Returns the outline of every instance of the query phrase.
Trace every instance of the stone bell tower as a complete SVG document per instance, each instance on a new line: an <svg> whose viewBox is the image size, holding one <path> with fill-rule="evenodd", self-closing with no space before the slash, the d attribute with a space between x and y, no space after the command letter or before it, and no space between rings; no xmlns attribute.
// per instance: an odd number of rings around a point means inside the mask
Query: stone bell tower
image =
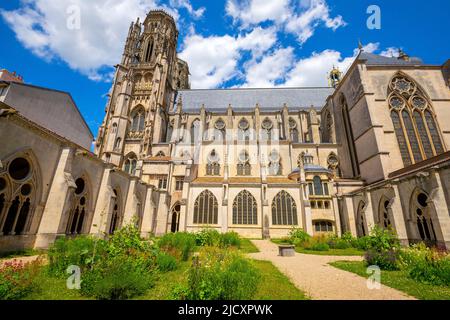
<svg viewBox="0 0 450 320"><path fill-rule="evenodd" d="M99 130L94 152L104 160L120 167L130 157L136 160L143 160L147 157L152 156L152 145L166 141L166 134L168 119L168 112L173 104L176 90L189 88L189 72L187 64L178 58L176 53L178 33L174 19L164 11L156 10L149 13L143 23L138 20L131 24L126 41L121 63L117 65L113 85L109 94L109 100L106 107L104 120Z"/></svg>

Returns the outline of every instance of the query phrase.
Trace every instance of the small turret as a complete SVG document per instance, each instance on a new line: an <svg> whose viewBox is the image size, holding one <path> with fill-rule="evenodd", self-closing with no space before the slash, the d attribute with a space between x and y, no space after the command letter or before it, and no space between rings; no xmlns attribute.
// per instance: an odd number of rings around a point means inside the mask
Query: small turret
<svg viewBox="0 0 450 320"><path fill-rule="evenodd" d="M338 86L340 82L342 77L342 73L339 69L334 66L333 65L333 69L330 71L329 76L329 82L330 86L335 88Z"/></svg>

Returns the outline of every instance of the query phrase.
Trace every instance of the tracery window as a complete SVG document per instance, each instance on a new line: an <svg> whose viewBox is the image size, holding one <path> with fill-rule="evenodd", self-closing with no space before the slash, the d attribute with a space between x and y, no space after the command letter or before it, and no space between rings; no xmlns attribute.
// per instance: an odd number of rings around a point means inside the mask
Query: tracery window
<svg viewBox="0 0 450 320"><path fill-rule="evenodd" d="M130 156L125 160L124 165L124 171L131 175L134 175L136 171L137 164L137 160L134 155L132 156Z"/></svg>
<svg viewBox="0 0 450 320"><path fill-rule="evenodd" d="M194 213L193 224L204 224L209 225L218 223L218 202L216 198L209 190L205 190L198 196L194 204Z"/></svg>
<svg viewBox="0 0 450 320"><path fill-rule="evenodd" d="M26 158L18 157L11 161L7 166L6 172L0 176L0 235L17 235L26 233L29 229L30 219L34 206L36 195L36 177L33 169L30 163Z"/></svg>
<svg viewBox="0 0 450 320"><path fill-rule="evenodd" d="M251 166L249 162L250 160L248 153L246 151L242 151L239 156L237 167L237 175L242 176L250 176L251 174Z"/></svg>
<svg viewBox="0 0 450 320"><path fill-rule="evenodd" d="M281 159L279 154L278 151L275 150L271 152L271 153L269 156L269 175L282 175L282 170L280 162L281 162Z"/></svg>
<svg viewBox="0 0 450 320"><path fill-rule="evenodd" d="M251 193L246 190L242 190L236 197L233 202L233 224L246 225L254 225L258 224L257 209L257 203L255 199Z"/></svg>
<svg viewBox="0 0 450 320"><path fill-rule="evenodd" d="M444 148L436 118L431 103L426 94L414 81L402 73L398 73L392 80L389 85L389 95L388 99L392 120L404 166L408 166L444 152Z"/></svg>
<svg viewBox="0 0 450 320"><path fill-rule="evenodd" d="M272 225L298 225L297 209L296 204L294 200L290 194L283 190L276 195L272 202Z"/></svg>
<svg viewBox="0 0 450 320"><path fill-rule="evenodd" d="M130 130L133 132L140 132L144 131L145 127L145 112L143 108L139 108L133 112L132 117L132 121Z"/></svg>
<svg viewBox="0 0 450 320"><path fill-rule="evenodd" d="M267 142L272 140L272 133L273 125L272 121L268 118L267 118L265 119L264 119L261 126L262 126L262 140Z"/></svg>
<svg viewBox="0 0 450 320"><path fill-rule="evenodd" d="M191 143L194 144L198 142L199 142L200 136L200 127L201 123L199 119L195 119L197 120L194 120L191 126L191 132L190 130L191 139Z"/></svg>
<svg viewBox="0 0 450 320"><path fill-rule="evenodd" d="M83 233L83 226L87 212L88 196L88 192L86 184L84 178L78 178L75 182L76 188L74 191L74 195L72 207L67 225L66 234L79 234Z"/></svg>
<svg viewBox="0 0 450 320"><path fill-rule="evenodd" d="M114 149L114 151L118 152L119 150L120 152L121 142L122 141L121 138L117 138L115 142Z"/></svg>
<svg viewBox="0 0 450 320"><path fill-rule="evenodd" d="M418 191L413 194L413 199L411 209L413 210L412 215L415 219L417 224L417 229L422 241L432 241L436 240L436 236L431 215L430 213L431 209L428 203L428 196L424 192Z"/></svg>
<svg viewBox="0 0 450 320"><path fill-rule="evenodd" d="M387 199L383 197L380 202L379 209L379 225L384 228L389 228L392 226L391 222L389 209L390 205L390 201Z"/></svg>
<svg viewBox="0 0 450 320"><path fill-rule="evenodd" d="M299 133L297 129L297 122L292 118L290 118L289 121L290 139L292 143L298 143L299 141Z"/></svg>
<svg viewBox="0 0 450 320"><path fill-rule="evenodd" d="M122 219L120 207L120 196L116 188L113 191L114 195L112 200L113 202L113 208L110 225L109 232L109 234L113 234L120 226L122 221L121 222Z"/></svg>
<svg viewBox="0 0 450 320"><path fill-rule="evenodd" d="M219 176L220 174L220 165L219 163L220 159L216 151L214 150L212 150L208 157L208 162L206 168L206 175L213 176Z"/></svg>
<svg viewBox="0 0 450 320"><path fill-rule="evenodd" d="M249 132L250 125L247 119L244 118L240 120L238 124L238 141L249 141L250 137Z"/></svg>
<svg viewBox="0 0 450 320"><path fill-rule="evenodd" d="M226 125L223 119L219 118L215 123L214 128L214 140L219 141L224 141L225 139L225 133Z"/></svg>

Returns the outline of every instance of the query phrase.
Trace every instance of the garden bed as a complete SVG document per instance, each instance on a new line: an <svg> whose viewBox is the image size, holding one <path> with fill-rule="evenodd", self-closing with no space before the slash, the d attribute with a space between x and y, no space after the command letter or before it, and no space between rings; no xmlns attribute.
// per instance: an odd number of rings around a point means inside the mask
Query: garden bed
<svg viewBox="0 0 450 320"><path fill-rule="evenodd" d="M392 288L399 290L419 299L424 300L450 300L450 287L444 286L438 286L419 282L409 277L407 271L403 270L392 271L382 270L381 273L381 283ZM367 267L366 262L342 261L339 261L330 263L333 267L354 273L367 279L369 275L366 273Z"/></svg>

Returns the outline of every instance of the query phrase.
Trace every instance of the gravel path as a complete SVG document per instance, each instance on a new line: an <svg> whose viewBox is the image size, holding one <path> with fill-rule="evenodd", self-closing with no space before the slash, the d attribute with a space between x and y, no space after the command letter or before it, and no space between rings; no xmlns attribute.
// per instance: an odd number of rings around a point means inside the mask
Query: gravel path
<svg viewBox="0 0 450 320"><path fill-rule="evenodd" d="M310 298L318 300L397 300L414 299L406 294L394 289L382 285L380 289L368 289L366 279L350 272L338 269L328 265L329 262L338 261L361 261L363 257L353 256L325 256L302 254L296 253L295 257L284 257L278 256L278 246L267 240L251 240L261 252L248 255L253 259L270 261L282 272L291 279L296 286L307 294Z"/></svg>

